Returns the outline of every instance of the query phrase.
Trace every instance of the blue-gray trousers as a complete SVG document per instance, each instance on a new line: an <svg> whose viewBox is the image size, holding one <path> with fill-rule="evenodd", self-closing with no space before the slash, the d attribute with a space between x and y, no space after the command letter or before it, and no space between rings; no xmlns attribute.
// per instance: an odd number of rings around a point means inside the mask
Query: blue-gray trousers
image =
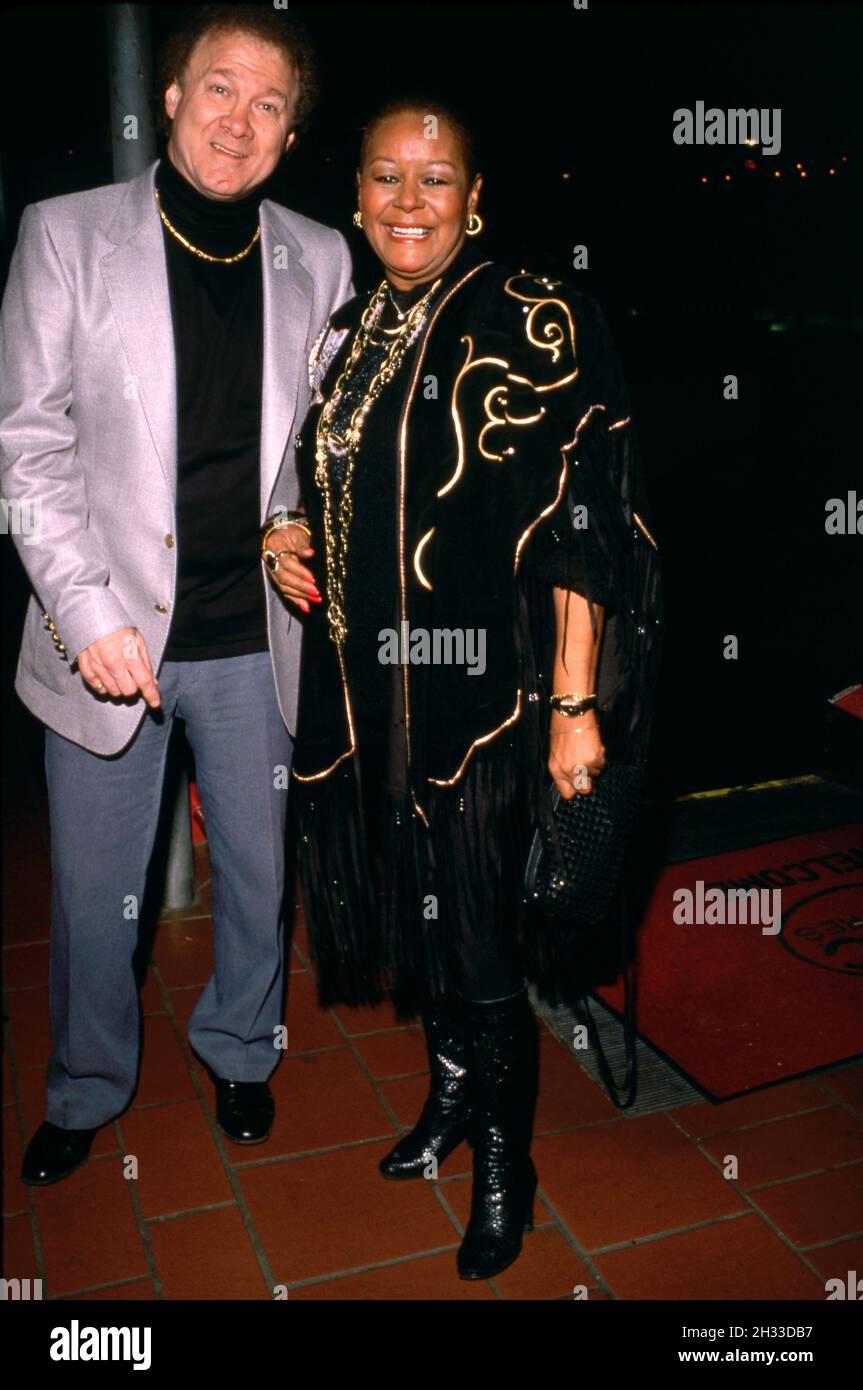
<svg viewBox="0 0 863 1390"><path fill-rule="evenodd" d="M218 1075L231 1080L266 1081L280 1057L274 1039L281 1012L285 965L285 826L292 743L278 708L270 655L266 652L215 660L164 663L158 677L162 710L149 710L129 747L117 756L98 756L47 729L45 753L51 832L52 904L50 999L53 1050L47 1073L47 1119L64 1128L96 1128L119 1114L133 1097L139 1062L140 1001L132 968L139 927L130 902L141 904L156 833L173 718L182 717L194 756L211 857L214 971L189 1022L189 1040L198 1056Z"/></svg>

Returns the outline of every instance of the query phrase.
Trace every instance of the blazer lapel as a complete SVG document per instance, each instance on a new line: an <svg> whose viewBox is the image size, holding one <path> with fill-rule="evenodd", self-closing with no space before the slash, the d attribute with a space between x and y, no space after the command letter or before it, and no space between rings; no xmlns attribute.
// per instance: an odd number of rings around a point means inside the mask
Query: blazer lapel
<svg viewBox="0 0 863 1390"><path fill-rule="evenodd" d="M102 275L133 377L132 388L136 391L149 427L152 441L172 499L176 498L176 381L174 344L168 278L162 230L154 195L154 178L156 165L155 161L142 174L128 182L128 193L104 233L116 246L99 260Z"/></svg>
<svg viewBox="0 0 863 1390"><path fill-rule="evenodd" d="M264 328L263 383L261 428L261 521L268 515L270 498L289 440L296 413L301 387L308 389L307 366L307 345L313 298L312 278L301 262L302 247L279 214L278 206L265 198L260 209Z"/></svg>
<svg viewBox="0 0 863 1390"><path fill-rule="evenodd" d="M169 285L162 230L154 195L155 162L128 184L127 195L104 234L116 247L101 258L100 267L119 332L132 371L134 387L147 420L153 444L171 495L176 499L176 367ZM301 261L301 246L273 202L262 200L260 214L264 328L262 394L260 488L261 521L267 516L270 497L288 444L301 388L307 381L306 347L313 300L313 281Z"/></svg>

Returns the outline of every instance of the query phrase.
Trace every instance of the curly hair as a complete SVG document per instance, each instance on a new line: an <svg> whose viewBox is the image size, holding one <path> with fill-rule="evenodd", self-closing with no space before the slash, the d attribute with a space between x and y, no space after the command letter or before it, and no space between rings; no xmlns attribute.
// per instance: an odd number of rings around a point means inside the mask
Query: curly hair
<svg viewBox="0 0 863 1390"><path fill-rule="evenodd" d="M296 75L298 86L292 117L292 128L300 134L306 128L318 97L318 88L314 50L308 33L302 24L281 10L257 5L208 5L188 7L178 26L161 45L157 61L157 89L153 96L154 116L157 130L164 135L169 134L172 123L164 108L164 92L175 82L182 88L190 56L201 39L212 34L241 33L270 45L279 51L289 63Z"/></svg>
<svg viewBox="0 0 863 1390"><path fill-rule="evenodd" d="M466 171L468 184L472 182L479 170L475 135L464 119L450 106L421 94L410 92L388 102L374 113L363 129L359 157L359 169L363 168L367 159L372 136L384 121L395 116L407 115L434 116L448 125L454 136Z"/></svg>

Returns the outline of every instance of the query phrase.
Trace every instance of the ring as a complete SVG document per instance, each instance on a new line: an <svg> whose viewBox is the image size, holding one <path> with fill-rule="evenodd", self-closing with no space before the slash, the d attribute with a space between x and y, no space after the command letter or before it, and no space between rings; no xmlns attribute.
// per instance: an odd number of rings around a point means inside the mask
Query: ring
<svg viewBox="0 0 863 1390"><path fill-rule="evenodd" d="M98 682L97 683L97 689L101 690L105 688L102 682L100 681Z"/></svg>

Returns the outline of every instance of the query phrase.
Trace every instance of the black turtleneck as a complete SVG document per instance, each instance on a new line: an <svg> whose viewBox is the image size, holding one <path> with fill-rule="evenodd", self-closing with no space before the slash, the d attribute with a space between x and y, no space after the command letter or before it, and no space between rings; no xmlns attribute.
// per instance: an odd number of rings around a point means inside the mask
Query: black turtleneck
<svg viewBox="0 0 863 1390"><path fill-rule="evenodd" d="M263 315L260 240L245 259L228 265L203 261L185 247L163 226L174 331L177 396L177 487L176 506L177 588L165 660L206 660L266 650L268 646L264 578L260 561L260 444L263 349ZM164 156L154 175L163 211L175 228L192 244L213 256L235 255L250 243L258 224L260 200L271 193L271 181L258 186L251 195L233 202L218 201L199 193Z"/></svg>

